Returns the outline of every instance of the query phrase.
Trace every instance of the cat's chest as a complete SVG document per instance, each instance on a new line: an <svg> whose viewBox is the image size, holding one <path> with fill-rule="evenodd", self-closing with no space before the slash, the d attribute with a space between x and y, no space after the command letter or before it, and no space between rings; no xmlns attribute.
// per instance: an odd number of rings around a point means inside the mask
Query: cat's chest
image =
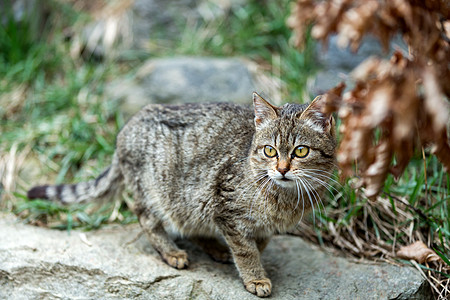
<svg viewBox="0 0 450 300"><path fill-rule="evenodd" d="M266 233L270 234L277 233L283 233L289 230L299 222L302 214L303 206L298 202L299 197L293 194L285 195L276 194L274 195L268 196L260 200L257 206L252 213L253 225L257 235L260 233Z"/></svg>

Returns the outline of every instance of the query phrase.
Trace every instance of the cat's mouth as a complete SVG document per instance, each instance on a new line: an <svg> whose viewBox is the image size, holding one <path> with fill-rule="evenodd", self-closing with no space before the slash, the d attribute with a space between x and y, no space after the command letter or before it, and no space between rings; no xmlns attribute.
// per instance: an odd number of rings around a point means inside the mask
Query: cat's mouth
<svg viewBox="0 0 450 300"><path fill-rule="evenodd" d="M294 180L284 177L282 178L277 178L275 181L276 184L284 188L295 188L296 185Z"/></svg>
<svg viewBox="0 0 450 300"><path fill-rule="evenodd" d="M295 177L294 177L290 174L288 174L284 175L278 172L268 171L269 178L272 179L275 184L284 188L295 188L296 186Z"/></svg>

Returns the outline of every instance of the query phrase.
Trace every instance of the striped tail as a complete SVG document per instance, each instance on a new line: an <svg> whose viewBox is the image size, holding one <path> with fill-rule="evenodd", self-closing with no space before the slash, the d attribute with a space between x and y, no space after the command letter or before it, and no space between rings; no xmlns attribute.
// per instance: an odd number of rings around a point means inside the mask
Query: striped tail
<svg viewBox="0 0 450 300"><path fill-rule="evenodd" d="M100 175L96 179L85 182L74 184L48 185L36 186L30 189L27 193L28 199L46 199L55 201L59 201L65 204L84 202L95 200L109 196L113 196L123 188L123 183L122 185L123 177L119 165L117 155L114 155L113 161L110 167L109 167Z"/></svg>

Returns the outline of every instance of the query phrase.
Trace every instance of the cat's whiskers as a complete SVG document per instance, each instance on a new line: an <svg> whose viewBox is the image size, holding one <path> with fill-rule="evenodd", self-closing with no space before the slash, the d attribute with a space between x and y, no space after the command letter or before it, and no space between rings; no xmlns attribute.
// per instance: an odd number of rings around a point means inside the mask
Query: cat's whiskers
<svg viewBox="0 0 450 300"><path fill-rule="evenodd" d="M302 200L302 213L300 219L297 224L299 224L302 220L304 215L305 209L305 201L303 196L303 192L302 186L298 183L298 179L296 179L296 184L299 186L301 194L302 194L301 196Z"/></svg>
<svg viewBox="0 0 450 300"><path fill-rule="evenodd" d="M326 217L326 210L324 205L322 201L320 196L317 191L308 180L305 179L305 184L308 185L311 189L312 194L316 203L317 203L317 207L319 211L319 217L322 216L321 205L322 207L325 215Z"/></svg>
<svg viewBox="0 0 450 300"><path fill-rule="evenodd" d="M300 171L310 173L313 175L319 176L326 179L326 180L331 181L335 184L342 188L342 186L338 181L331 177L335 175L334 174L330 172L324 170L316 169L303 169L298 171Z"/></svg>
<svg viewBox="0 0 450 300"><path fill-rule="evenodd" d="M337 191L334 187L330 185L326 182L314 176L307 174L301 174L304 176L301 176L309 180L312 186L318 185L324 187L328 192L332 194L333 192L334 191L332 190Z"/></svg>
<svg viewBox="0 0 450 300"><path fill-rule="evenodd" d="M314 216L315 214L314 204L313 202L308 188L301 177L297 177L297 178L302 186L303 186L308 197L310 202L313 213ZM314 223L314 218L313 221Z"/></svg>
<svg viewBox="0 0 450 300"><path fill-rule="evenodd" d="M294 212L297 209L300 201L301 190L300 192L299 185L297 179L298 178L294 178L295 184L296 184L297 196L297 202L295 207L294 208Z"/></svg>
<svg viewBox="0 0 450 300"><path fill-rule="evenodd" d="M326 210L324 205L319 194L315 188L314 189L313 183L319 184L325 188L331 193L334 191L338 191L332 185L328 183L329 180L333 181L338 184L340 184L331 178L332 173L324 170L312 169L300 169L302 170L297 170L293 172L296 177L302 182L309 187L308 190L309 193L309 189L313 195L313 197L316 202L319 209L319 216L322 214L321 209L322 207L325 217L326 215ZM314 206L313 208L313 213L315 216Z"/></svg>
<svg viewBox="0 0 450 300"><path fill-rule="evenodd" d="M295 207L294 210L295 211L298 207L300 200L300 196L302 199L302 211L299 222L297 223L300 223L303 217L305 208L304 204L304 200L302 196L303 192L300 185L299 184L298 179L295 179L295 180L297 191L298 196L297 197L297 202Z"/></svg>
<svg viewBox="0 0 450 300"><path fill-rule="evenodd" d="M305 177L309 179L312 183L316 183L321 186L322 186L331 194L333 194L333 191L338 192L334 187L323 181L315 177L312 177L308 175L305 175Z"/></svg>
<svg viewBox="0 0 450 300"><path fill-rule="evenodd" d="M247 194L255 184L258 184L258 182L267 177L268 177L266 171L264 170L262 170L255 175L257 175L256 178L249 178L240 183L239 186L241 186L244 184L246 184L247 185L243 191L239 194L238 198L240 199L244 199L247 195ZM256 191L253 191L253 195L255 192Z"/></svg>
<svg viewBox="0 0 450 300"><path fill-rule="evenodd" d="M300 170L296 170L293 175L299 176L299 175L307 178L310 179L315 182L324 187L325 187L332 195L333 191L338 192L339 191L325 180L329 180L334 181L338 184L336 181L329 177L325 175L316 173L316 170L310 169L304 169Z"/></svg>
<svg viewBox="0 0 450 300"><path fill-rule="evenodd" d="M336 183L337 184L339 184L339 182L338 182L331 177L335 174L324 170L316 169L299 169L295 171L298 173L305 172L306 172L310 173L314 175L324 177L328 180L330 180Z"/></svg>
<svg viewBox="0 0 450 300"><path fill-rule="evenodd" d="M257 172L255 177L250 176L246 178L237 185L238 188L245 184L248 185L243 192L244 192L253 186L250 184L252 184L256 183L265 177L268 176L266 170L264 169L259 169L261 170Z"/></svg>
<svg viewBox="0 0 450 300"><path fill-rule="evenodd" d="M249 215L250 217L252 211L254 199L259 187L265 183L268 179L267 170L262 168L260 169L256 169L256 177L248 176L245 180L241 182L238 186L239 187L243 185L247 185L241 193L239 194L238 199L240 199L245 200L245 198L249 192L253 191L253 193L251 196L251 203ZM256 184L257 186L258 187L254 190L251 189L255 187ZM266 179L263 181L261 180ZM259 182L262 181L261 183Z"/></svg>
<svg viewBox="0 0 450 300"><path fill-rule="evenodd" d="M252 214L253 203L254 205L255 200L259 199L261 195L262 191L263 193L264 188L268 183L272 181L270 177L268 175L263 182L257 187L253 195L251 203L250 212L250 218ZM264 201L263 202L264 204Z"/></svg>

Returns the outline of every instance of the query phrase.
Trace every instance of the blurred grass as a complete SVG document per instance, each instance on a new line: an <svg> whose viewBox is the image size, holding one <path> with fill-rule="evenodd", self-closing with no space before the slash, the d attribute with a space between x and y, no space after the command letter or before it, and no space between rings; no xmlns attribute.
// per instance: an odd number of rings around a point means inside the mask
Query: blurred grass
<svg viewBox="0 0 450 300"><path fill-rule="evenodd" d="M69 56L71 44L63 32L68 28L78 28L90 19L63 2L47 1L43 9L51 12L44 24L36 24L41 10L15 21L11 10L6 13L6 22L0 26L0 146L1 196L0 209L13 211L32 223L70 229L76 227L95 228L110 220L111 215L116 215L116 220L129 222L134 220L125 204L104 203L106 209L92 209L90 204L68 207L40 201L26 201L25 192L32 184L72 182L86 180L96 176L108 165L114 151L115 136L125 122L116 104L104 98L103 92L107 83L115 78L134 71L145 58L181 55L212 56L242 56L256 61L270 70L273 56L280 58L276 60L282 80L289 83L288 96L292 99L299 99L304 95L307 80L316 68L312 59L315 46L310 42L305 52L300 53L287 44L291 33L284 23L289 13L289 0L276 2L268 1L263 5L258 1L249 1L247 5L233 9L211 21L201 22L187 26L180 24L181 38L164 34L164 27L156 39L150 42L150 49L147 55L139 53L115 61ZM80 213L90 210L90 218ZM36 26L43 29L37 33Z"/></svg>
<svg viewBox="0 0 450 300"><path fill-rule="evenodd" d="M108 63L94 63L69 55L70 44L63 33L63 29L74 25L80 15L68 6L55 1L43 2L44 8L52 10L47 20L38 25L43 29L37 33L35 20L39 19L42 12L38 10L16 21L10 8L2 15L4 21L0 26L0 156L0 209L13 211L33 223L49 223L55 226L69 229L75 227L95 228L107 219L112 212L98 211L90 219L78 217L88 206L72 207L64 207L58 204L39 201L29 202L23 194L32 184L50 182L60 183L64 181L83 180L96 175L108 164L113 153L115 137L123 122L122 118L115 105L103 99L103 90L106 82L119 73L116 66ZM129 221L128 216L121 219Z"/></svg>
<svg viewBox="0 0 450 300"><path fill-rule="evenodd" d="M260 2L253 0L243 7L234 9L213 21L185 26L181 38L160 37L150 42L150 56L128 56L120 61L87 60L69 55L70 42L66 41L62 30L88 18L53 0L45 3L53 12L37 36L32 15L19 22L13 21L10 12L6 22L1 23L0 30L0 209L14 212L30 223L62 229L82 228L91 229L113 220L125 223L136 221L126 202L104 204L101 208L93 209L90 204L67 207L43 201L26 201L25 191L33 184L49 182L69 182L86 180L95 177L109 164L114 148L115 136L125 122L116 104L105 99L103 93L107 83L140 65L145 57L185 55L234 56L247 57L270 69L275 67L287 87L285 97L295 102L304 96L308 79L318 69L314 60L314 44L309 40L306 49L302 54L288 44L291 31L285 26L290 0ZM374 203L369 202L360 191L347 184L335 184L330 196L331 201L315 217L317 221L311 230L311 238L322 244L330 244L346 250L357 249L353 234L369 249L364 256L376 255L385 256L387 249L405 245L419 238L429 242L445 262L450 261L450 178L435 157L426 155L426 169L421 154L417 153L402 177L397 182L389 176L381 200ZM373 245L383 247L383 251L369 251Z"/></svg>

